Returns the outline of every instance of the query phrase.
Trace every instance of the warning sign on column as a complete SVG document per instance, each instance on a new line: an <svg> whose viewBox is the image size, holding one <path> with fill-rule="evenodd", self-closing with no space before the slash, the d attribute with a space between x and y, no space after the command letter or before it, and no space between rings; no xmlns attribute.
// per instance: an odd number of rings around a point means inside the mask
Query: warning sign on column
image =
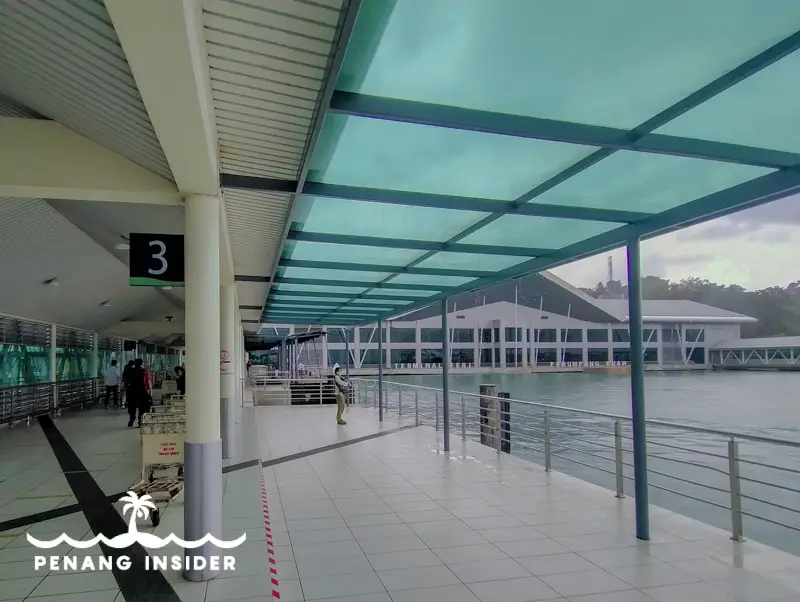
<svg viewBox="0 0 800 602"><path fill-rule="evenodd" d="M227 349L222 349L220 356L220 364L221 374L232 374L232 368L230 354Z"/></svg>

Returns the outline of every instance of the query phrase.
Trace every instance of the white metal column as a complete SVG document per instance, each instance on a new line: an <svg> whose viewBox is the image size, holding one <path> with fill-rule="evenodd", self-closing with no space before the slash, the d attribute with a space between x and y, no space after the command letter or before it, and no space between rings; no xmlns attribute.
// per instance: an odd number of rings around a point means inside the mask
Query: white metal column
<svg viewBox="0 0 800 602"><path fill-rule="evenodd" d="M233 446L235 435L235 412L234 408L236 397L236 374L234 364L234 358L236 345L235 336L235 284L226 282L220 289L220 363L220 418L222 445L222 459L230 459L233 455Z"/></svg>
<svg viewBox="0 0 800 602"><path fill-rule="evenodd" d="M219 538L222 536L222 465L219 400L220 382L219 358L220 350L220 213L218 197L197 195L187 197L185 207L185 276L186 382L187 408L186 412L184 536L187 541L199 540L209 533ZM185 551L186 558L194 564L194 558L208 558L219 553L211 544ZM184 574L189 581L205 581L217 576L218 571L206 570L186 570Z"/></svg>

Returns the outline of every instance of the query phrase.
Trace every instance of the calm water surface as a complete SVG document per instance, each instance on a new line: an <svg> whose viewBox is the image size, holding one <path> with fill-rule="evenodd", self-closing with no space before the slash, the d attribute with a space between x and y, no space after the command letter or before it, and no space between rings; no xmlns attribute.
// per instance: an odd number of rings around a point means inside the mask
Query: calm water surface
<svg viewBox="0 0 800 602"><path fill-rule="evenodd" d="M646 375L646 418L756 435L800 441L800 373L726 372L653 372ZM652 503L726 529L730 528L730 512L713 504L730 506L729 487L726 438L655 428L649 430L649 469L679 478L669 478L653 473L650 478ZM742 483L742 494L758 499L743 499L743 510L768 520L744 516L745 536L800 555L800 511L800 494L781 488L800 489L800 449L742 441L739 450L741 459L784 467L790 470L776 470L742 462L742 477L780 485L776 487L748 481ZM476 394L480 384L493 383L516 399L630 416L630 388L626 376L573 373L524 375L455 375L451 377L451 390ZM587 434L586 427L612 431L613 423L562 414L554 435L561 458L553 459L555 469L610 488L614 487L614 476L576 463L572 459L613 471L613 438ZM514 443L514 439L522 442L529 431L519 431L520 427L542 424L540 410L512 403L512 445L514 453L542 463L541 453ZM441 376L389 377L395 381L435 388L441 388ZM593 446L577 441L575 437L598 441ZM450 400L457 412L461 402L457 395ZM673 492L684 493L713 503L704 503ZM710 485L724 491L715 491L686 481ZM771 520L794 526L797 531L776 525ZM632 494L632 481L626 480L626 493ZM697 465L686 465L675 460L690 461ZM459 418L453 428L459 434ZM592 457L575 450L591 451ZM631 475L632 469L626 465L626 474ZM631 462L630 454L626 454L626 462ZM779 504L782 508L758 500Z"/></svg>

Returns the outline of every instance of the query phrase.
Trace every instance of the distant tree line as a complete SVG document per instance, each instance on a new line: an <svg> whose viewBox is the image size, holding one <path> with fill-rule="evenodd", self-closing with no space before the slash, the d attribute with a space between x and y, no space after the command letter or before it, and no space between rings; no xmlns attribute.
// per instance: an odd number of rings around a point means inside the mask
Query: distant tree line
<svg viewBox="0 0 800 602"><path fill-rule="evenodd" d="M800 281L791 283L785 288L776 286L750 292L738 285L720 285L701 278L688 278L676 282L654 276L642 277L642 298L650 300L689 300L757 318L759 323L742 325L742 337L789 336L800 335ZM581 289L595 298L627 298L627 286L619 281L613 280L606 283L598 283L595 287Z"/></svg>

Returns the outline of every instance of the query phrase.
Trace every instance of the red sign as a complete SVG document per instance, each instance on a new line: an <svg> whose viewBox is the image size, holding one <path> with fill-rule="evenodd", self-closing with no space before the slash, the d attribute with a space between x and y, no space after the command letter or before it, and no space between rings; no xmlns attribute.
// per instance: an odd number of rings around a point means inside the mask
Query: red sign
<svg viewBox="0 0 800 602"><path fill-rule="evenodd" d="M161 442L160 445L159 456L174 456L179 455L178 447L176 442Z"/></svg>

